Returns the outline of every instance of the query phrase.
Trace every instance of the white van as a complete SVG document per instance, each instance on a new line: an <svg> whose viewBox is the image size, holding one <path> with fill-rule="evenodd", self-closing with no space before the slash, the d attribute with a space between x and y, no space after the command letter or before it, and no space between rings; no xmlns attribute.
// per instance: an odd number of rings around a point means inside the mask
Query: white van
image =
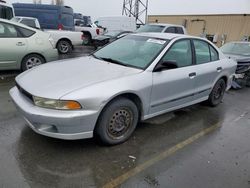
<svg viewBox="0 0 250 188"><path fill-rule="evenodd" d="M12 6L12 5L6 3L6 1L0 0L0 18L4 19L8 19L8 20L12 19L15 15L14 14L14 10Z"/></svg>
<svg viewBox="0 0 250 188"><path fill-rule="evenodd" d="M119 30L124 31L132 31L132 32L136 30L136 21L134 17L119 16L116 16L112 17L102 17L98 18L95 22L97 25L107 29L107 31L115 31Z"/></svg>

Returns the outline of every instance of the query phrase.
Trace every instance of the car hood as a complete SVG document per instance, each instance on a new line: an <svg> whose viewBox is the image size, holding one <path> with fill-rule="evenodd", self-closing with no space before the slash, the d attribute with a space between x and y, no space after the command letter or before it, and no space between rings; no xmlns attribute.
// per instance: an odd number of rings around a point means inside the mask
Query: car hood
<svg viewBox="0 0 250 188"><path fill-rule="evenodd" d="M59 61L46 64L27 71L17 77L16 80L19 86L32 95L47 98L54 99L58 99L65 95L70 93L76 90L113 79L115 79L130 75L135 74L142 72L142 70L123 66L110 63L88 56L88 57L75 58L75 59Z"/></svg>

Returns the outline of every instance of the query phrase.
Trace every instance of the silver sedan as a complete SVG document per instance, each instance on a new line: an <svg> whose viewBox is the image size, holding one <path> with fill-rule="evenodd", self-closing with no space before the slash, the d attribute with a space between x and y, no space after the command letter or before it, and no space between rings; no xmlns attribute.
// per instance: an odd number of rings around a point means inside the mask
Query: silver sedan
<svg viewBox="0 0 250 188"><path fill-rule="evenodd" d="M122 143L131 136L139 122L174 110L205 101L212 106L218 105L221 101L225 91L231 87L232 80L236 67L236 62L225 57L216 46L204 39L182 35L159 33L142 33L129 35L108 45L89 56L46 64L23 73L16 78L16 86L10 90L11 97L30 127L36 132L46 136L68 140L89 138L95 136L105 143L111 145Z"/></svg>

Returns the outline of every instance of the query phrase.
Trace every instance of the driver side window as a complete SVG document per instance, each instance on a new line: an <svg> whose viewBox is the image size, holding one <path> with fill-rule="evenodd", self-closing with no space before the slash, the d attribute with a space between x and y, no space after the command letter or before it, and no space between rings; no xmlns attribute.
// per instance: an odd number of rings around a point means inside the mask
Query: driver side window
<svg viewBox="0 0 250 188"><path fill-rule="evenodd" d="M179 68L192 65L192 54L191 41L189 40L180 40L182 41L178 41L173 44L164 56L162 60L163 61L172 61L176 62L176 63L178 67Z"/></svg>

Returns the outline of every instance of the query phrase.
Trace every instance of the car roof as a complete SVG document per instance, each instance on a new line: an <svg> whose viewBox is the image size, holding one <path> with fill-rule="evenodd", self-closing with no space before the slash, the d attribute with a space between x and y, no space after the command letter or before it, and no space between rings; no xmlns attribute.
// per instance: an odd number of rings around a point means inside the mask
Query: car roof
<svg viewBox="0 0 250 188"><path fill-rule="evenodd" d="M226 43L227 44L231 43L244 44L250 44L250 42L246 41L233 41Z"/></svg>
<svg viewBox="0 0 250 188"><path fill-rule="evenodd" d="M143 33L136 33L132 35L141 36L150 37L155 38L167 40L171 40L175 38L195 38L199 39L206 40L206 39L198 37L187 35L180 34L168 33L164 33L150 32L147 32Z"/></svg>
<svg viewBox="0 0 250 188"><path fill-rule="evenodd" d="M38 31L36 29L29 27L23 24L19 23L13 21L0 18L0 22L8 23L11 24L25 28L33 31Z"/></svg>
<svg viewBox="0 0 250 188"><path fill-rule="evenodd" d="M173 24L161 23L150 23L145 25L152 25L165 26L165 27L172 26L183 27L185 26Z"/></svg>

